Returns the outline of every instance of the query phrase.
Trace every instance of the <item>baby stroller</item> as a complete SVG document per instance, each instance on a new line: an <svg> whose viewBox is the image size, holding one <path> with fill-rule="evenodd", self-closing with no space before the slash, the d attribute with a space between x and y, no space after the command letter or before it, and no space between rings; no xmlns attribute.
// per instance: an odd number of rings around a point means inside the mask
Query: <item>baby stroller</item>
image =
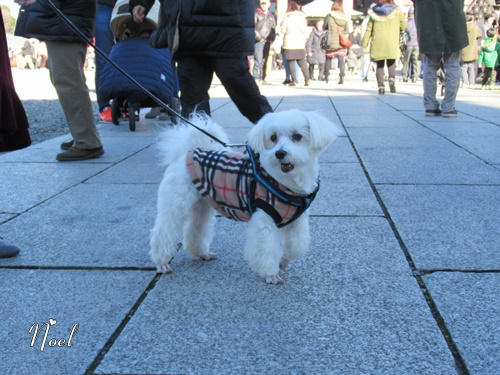
<svg viewBox="0 0 500 375"><path fill-rule="evenodd" d="M173 108L177 108L177 98L174 98L174 76L171 56L168 49L154 49L148 41L151 34L157 27L160 4L157 0L144 22L140 24L135 23L129 12L129 0L118 0L113 10L110 24L116 43L111 50L109 58L141 85L163 102L169 104ZM105 100L111 100L112 120L115 125L119 125L120 119L128 117L131 132L136 130L136 121L139 116L141 107L154 107L159 105L124 75L108 62L103 69L101 81L98 85L99 89L99 95ZM172 114L170 118L175 122Z"/></svg>

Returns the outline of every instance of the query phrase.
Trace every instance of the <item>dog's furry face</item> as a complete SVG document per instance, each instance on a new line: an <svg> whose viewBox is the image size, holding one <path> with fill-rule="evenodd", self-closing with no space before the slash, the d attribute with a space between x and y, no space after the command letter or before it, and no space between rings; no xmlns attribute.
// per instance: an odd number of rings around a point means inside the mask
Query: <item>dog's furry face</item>
<svg viewBox="0 0 500 375"><path fill-rule="evenodd" d="M315 189L318 172L317 161L317 156L326 149L329 144L341 133L340 129L326 118L314 112L305 112L297 110L268 114L252 129L249 135L249 145L255 152L260 154L260 162L264 169L275 179L295 192L309 194Z"/></svg>

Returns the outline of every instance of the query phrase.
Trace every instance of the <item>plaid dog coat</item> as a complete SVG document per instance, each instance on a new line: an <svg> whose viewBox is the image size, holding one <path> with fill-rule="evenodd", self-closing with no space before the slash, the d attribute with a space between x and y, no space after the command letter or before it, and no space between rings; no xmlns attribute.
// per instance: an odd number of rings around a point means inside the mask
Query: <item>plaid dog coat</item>
<svg viewBox="0 0 500 375"><path fill-rule="evenodd" d="M258 162L258 158L247 145L248 155L230 151L206 151L198 148L190 152L187 157L186 163L191 180L199 192L216 211L228 218L240 221L248 221L257 208L262 209L273 218L278 227L282 227L296 220L309 206L314 199L319 188L319 184L315 191L307 196L296 194L280 184L265 172Z"/></svg>

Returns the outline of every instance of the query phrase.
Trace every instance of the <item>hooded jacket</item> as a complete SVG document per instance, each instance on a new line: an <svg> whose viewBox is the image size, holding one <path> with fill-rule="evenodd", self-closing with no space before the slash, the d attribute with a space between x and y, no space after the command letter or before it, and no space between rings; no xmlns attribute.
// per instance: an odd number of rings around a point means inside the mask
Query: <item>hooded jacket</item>
<svg viewBox="0 0 500 375"><path fill-rule="evenodd" d="M500 43L498 43L497 38L488 38L481 43L482 48L479 56L478 63L479 66L483 66L487 68L496 68L499 64L500 47Z"/></svg>
<svg viewBox="0 0 500 375"><path fill-rule="evenodd" d="M332 50L334 51L345 47L340 46L339 37L339 33L347 35L349 32L349 23L350 18L344 12L332 11L325 17L325 21L323 25L323 29L329 33L329 40L330 42L327 50Z"/></svg>
<svg viewBox="0 0 500 375"><path fill-rule="evenodd" d="M385 4L380 6L376 6L367 10L370 17L366 30L363 36L362 44L365 49L370 43L370 56L372 61L377 61L391 59L398 59L400 56L399 39L401 31L405 30L407 26L407 22L403 13L398 6L391 4Z"/></svg>
<svg viewBox="0 0 500 375"><path fill-rule="evenodd" d="M152 37L152 45L157 48L170 48L174 58L186 56L228 57L245 57L254 54L254 2L250 0L226 0L222 1L206 0L164 0L161 4L159 27ZM129 9L131 13L135 5L143 5L148 13L152 7L155 0L130 0Z"/></svg>
<svg viewBox="0 0 500 375"><path fill-rule="evenodd" d="M309 34L309 29L307 25L306 14L300 11L295 11L286 13L280 25L280 30L283 35L283 49L292 50L296 50L305 49L306 44Z"/></svg>
<svg viewBox="0 0 500 375"><path fill-rule="evenodd" d="M16 25L15 35L27 38L36 38L45 41L78 42L85 43L51 8L46 0L39 0L31 5L21 7ZM97 0L53 0L53 2L62 12L87 38L91 39L94 35L97 4Z"/></svg>

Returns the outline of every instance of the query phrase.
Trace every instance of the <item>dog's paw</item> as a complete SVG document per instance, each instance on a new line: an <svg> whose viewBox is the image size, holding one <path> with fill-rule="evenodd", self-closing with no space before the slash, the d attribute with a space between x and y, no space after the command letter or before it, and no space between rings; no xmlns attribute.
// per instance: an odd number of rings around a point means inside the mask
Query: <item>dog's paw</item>
<svg viewBox="0 0 500 375"><path fill-rule="evenodd" d="M208 254L200 256L199 258L202 260L207 261L209 261L217 259L217 254L213 253L208 253Z"/></svg>
<svg viewBox="0 0 500 375"><path fill-rule="evenodd" d="M156 265L157 273L165 274L167 273L171 273L173 272L168 263L161 263L163 264L158 264Z"/></svg>
<svg viewBox="0 0 500 375"><path fill-rule="evenodd" d="M287 267L289 263L289 260L283 258L280 263L279 267L281 268L279 269L285 270Z"/></svg>
<svg viewBox="0 0 500 375"><path fill-rule="evenodd" d="M267 284L275 284L273 285L282 284L283 282L283 280L277 275L270 275L265 278Z"/></svg>

